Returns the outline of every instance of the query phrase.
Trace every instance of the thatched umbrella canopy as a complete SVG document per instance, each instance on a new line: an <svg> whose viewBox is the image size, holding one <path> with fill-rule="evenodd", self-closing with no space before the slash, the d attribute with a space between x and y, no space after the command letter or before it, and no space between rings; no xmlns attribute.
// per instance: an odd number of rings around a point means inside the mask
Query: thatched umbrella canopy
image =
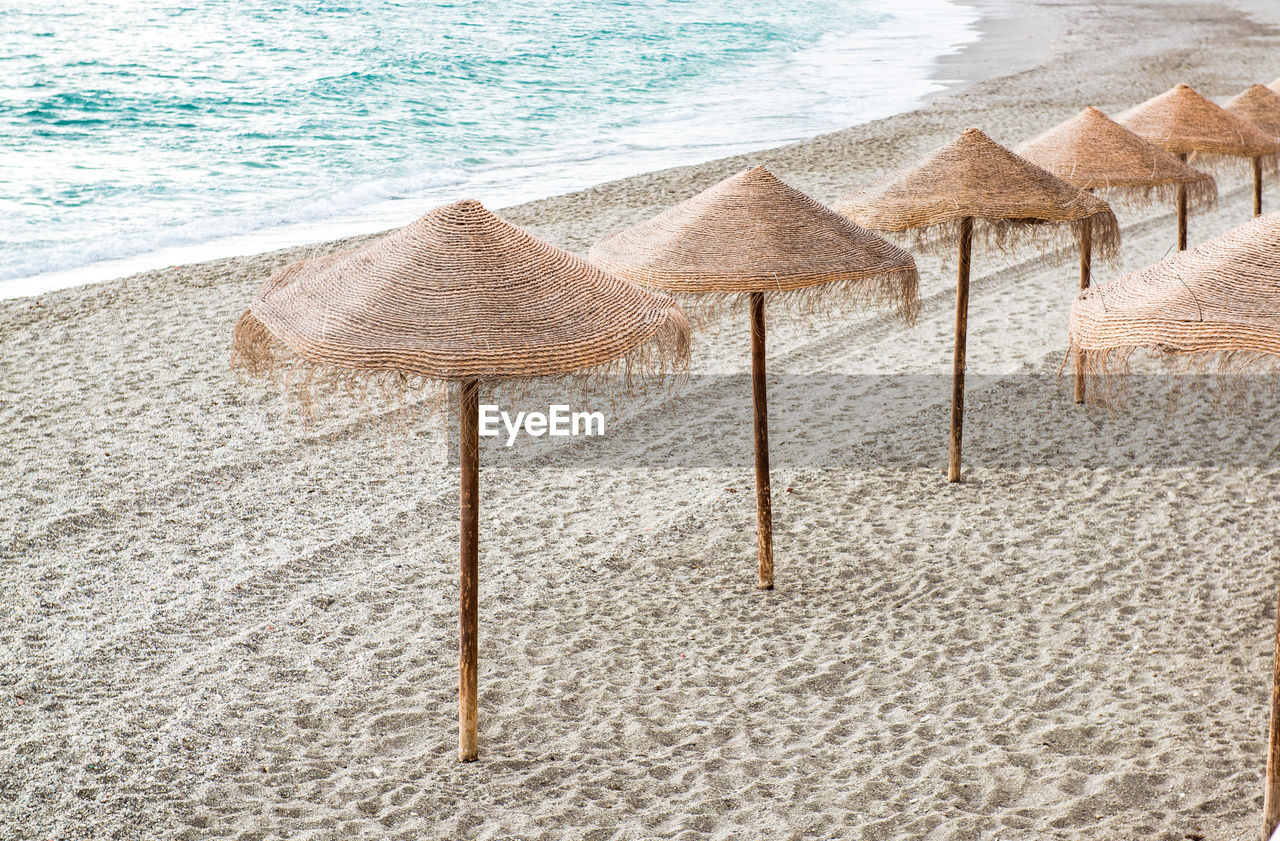
<svg viewBox="0 0 1280 841"><path fill-rule="evenodd" d="M1280 139L1280 94L1261 84L1255 84L1230 100L1223 108L1229 112L1249 123L1273 138ZM1256 156L1252 158L1254 185L1254 216L1260 216L1262 212L1262 170L1266 163L1274 174L1276 166L1276 156L1265 158Z"/></svg>
<svg viewBox="0 0 1280 841"><path fill-rule="evenodd" d="M1280 212L1259 218L1188 251L1178 253L1154 265L1082 293L1073 305L1070 325L1071 341L1098 374L1123 370L1128 355L1142 347L1165 355L1172 363L1198 367L1216 366L1236 374L1251 368L1273 374L1280 370ZM1271 837L1280 822L1280 610L1278 614L1264 802L1265 837Z"/></svg>
<svg viewBox="0 0 1280 841"><path fill-rule="evenodd" d="M1129 354L1140 348L1156 349L1174 361L1203 364L1216 361L1228 364L1234 371L1250 364L1270 365L1280 361L1280 212L1259 218L1189 250L1175 254L1158 263L1083 292L1073 304L1070 325L1071 344L1080 351L1089 371L1099 374L1122 369Z"/></svg>
<svg viewBox="0 0 1280 841"><path fill-rule="evenodd" d="M1091 105L1071 119L1014 148L1016 153L1080 189L1107 191L1109 200L1114 195L1147 204L1156 196L1162 201L1183 190L1194 205L1216 202L1217 191L1213 176L1194 169L1157 146L1116 123ZM1080 289L1086 289L1090 283L1092 256L1091 240L1086 229L1080 241ZM1082 368L1077 364L1075 380L1075 402L1083 403L1085 395L1085 380Z"/></svg>
<svg viewBox="0 0 1280 841"><path fill-rule="evenodd" d="M940 234L931 241L935 247L948 248L957 243L959 252L950 444L948 480L960 481L966 339L971 243L975 229L997 247L1010 246L1015 233L1055 241L1074 231L1078 242L1088 235L1105 257L1116 254L1120 236L1117 220L1107 204L997 144L978 129L971 128L916 163L838 201L835 209L871 230L894 232L916 231L918 235Z"/></svg>
<svg viewBox="0 0 1280 841"><path fill-rule="evenodd" d="M1188 85L1180 84L1172 89L1118 115L1118 121L1137 134L1156 144L1185 161L1190 154L1208 163L1221 158L1271 158L1280 153L1280 142L1202 96ZM1178 197L1178 250L1186 249L1187 199L1185 190L1180 190Z"/></svg>
<svg viewBox="0 0 1280 841"><path fill-rule="evenodd" d="M764 300L766 294L785 303L804 304L812 294L835 295L861 303L893 306L906 320L913 320L918 309L918 276L913 258L906 251L855 225L757 166L731 177L647 221L605 237L590 250L589 259L606 270L645 285L701 300L748 294L750 309L758 536L758 587L771 590L774 581L766 406Z"/></svg>
<svg viewBox="0 0 1280 841"><path fill-rule="evenodd" d="M1217 189L1212 175L1193 168L1159 147L1109 118L1097 108L1089 106L1072 118L1015 147L1014 152L1080 189L1105 191L1108 199L1117 199L1139 206L1172 199L1179 185L1185 185L1192 204L1210 204L1216 199Z"/></svg>
<svg viewBox="0 0 1280 841"><path fill-rule="evenodd" d="M298 262L277 272L261 288L235 328L232 364L263 374L278 366L300 366L315 374L349 380L376 380L397 389L434 382L460 384L460 633L459 758L466 762L477 757L478 423L480 384L539 378L584 378L614 370L663 372L688 365L689 325L675 302L605 272L501 219L472 199L437 208L411 224L349 252Z"/></svg>

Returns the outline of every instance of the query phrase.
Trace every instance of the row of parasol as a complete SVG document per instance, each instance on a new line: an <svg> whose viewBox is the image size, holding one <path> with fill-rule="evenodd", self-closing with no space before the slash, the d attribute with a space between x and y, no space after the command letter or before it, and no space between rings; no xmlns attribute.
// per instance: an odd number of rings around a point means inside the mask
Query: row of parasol
<svg viewBox="0 0 1280 841"><path fill-rule="evenodd" d="M459 393L460 516L459 758L477 758L478 626L479 394L501 384L547 378L580 384L613 374L644 387L688 369L691 329L682 307L745 297L749 308L757 514L757 584L762 590L774 587L774 565L765 378L765 301L794 314L816 294L890 308L910 323L919 311L919 276L911 254L877 234L914 232L916 245L932 251L959 251L948 480L960 481L969 276L974 241L996 250L1077 242L1082 292L1073 309L1071 326L1077 401L1084 401L1085 375L1137 346L1187 353L1240 351L1239 336L1259 337L1251 351L1280 355L1280 216L1264 217L1213 242L1101 287L1090 288L1092 256L1114 257L1121 229L1099 190L1133 204L1176 203L1179 249L1185 248L1187 210L1217 201L1214 177L1198 168L1230 157L1251 161L1254 175L1254 214L1260 215L1262 172L1274 172L1280 151L1280 93L1257 84L1221 108L1184 84L1112 119L1093 107L1011 151L973 128L913 164L826 207L758 167L741 172L640 224L605 237L582 258L550 245L469 200L437 208L410 224L351 251L294 263L266 281L234 329L233 364L259 374L304 372L306 381L375 381L394 391L454 382ZM1177 290L1200 287L1193 321ZM1273 798L1269 763L1267 809L1269 830L1280 802Z"/></svg>

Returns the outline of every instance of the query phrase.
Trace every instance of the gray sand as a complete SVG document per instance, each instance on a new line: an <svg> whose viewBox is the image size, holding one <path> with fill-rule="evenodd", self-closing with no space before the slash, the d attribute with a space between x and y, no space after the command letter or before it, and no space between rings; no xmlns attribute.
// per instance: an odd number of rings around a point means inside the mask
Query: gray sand
<svg viewBox="0 0 1280 841"><path fill-rule="evenodd" d="M1250 838L1258 833L1275 599L1278 398L1222 404L1193 382L1175 405L1160 378L1134 378L1129 410L1076 409L1059 374L1075 277L1073 254L976 255L972 298L965 485L943 481L953 293L952 268L922 258L924 314L913 329L875 313L772 326L770 349L778 590L756 592L744 312L734 311L696 346L695 378L674 405L629 407L603 440L482 452L480 763L455 763L456 473L442 453L440 418L418 411L371 419L349 400L308 430L283 419L274 390L228 372L229 330L255 288L274 268L324 246L182 267L0 305L0 838L689 839ZM1279 74L1280 12L1259 1L1248 18L1237 3L985 3L987 38L940 68L943 78L978 78L907 114L759 154L650 174L507 210L508 217L575 251L755 161L825 201L977 124L1009 146L1093 103L1112 113L1186 80L1219 100ZM1123 270L1159 260L1175 237L1171 213L1120 211L1125 236ZM1193 243L1247 220L1251 203L1243 176L1226 174L1219 209L1191 219Z"/></svg>

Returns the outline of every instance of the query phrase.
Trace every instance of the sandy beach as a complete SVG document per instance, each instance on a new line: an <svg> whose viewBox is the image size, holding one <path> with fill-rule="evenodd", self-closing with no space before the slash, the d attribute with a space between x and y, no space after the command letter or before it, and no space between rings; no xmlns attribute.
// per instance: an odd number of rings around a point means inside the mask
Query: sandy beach
<svg viewBox="0 0 1280 841"><path fill-rule="evenodd" d="M229 370L230 331L255 290L274 269L343 242L153 271L115 281L0 302L0 838L10 839L499 839L619 841L638 839L1245 839L1259 836L1277 581L1280 396L1257 393L1230 405L1192 382L1172 401L1166 379L1135 372L1125 407L1074 407L1062 366L1077 271L1074 253L975 254L970 316L964 484L945 482L955 265L919 256L924 310L913 328L877 312L771 322L769 367L777 590L756 591L745 307L698 335L688 387L617 414L606 438L508 448L487 439L481 455L480 762L456 763L457 475L437 413L373 412L341 400L310 428L286 417L275 388ZM1218 101L1280 74L1280 8L1266 2L981 2L983 39L938 67L949 88L918 110L782 148L626 179L500 211L543 238L576 252L756 162L826 203L975 126L1010 148L1092 104L1112 115L1184 81ZM1124 235L1120 264L1096 267L1100 281L1165 257L1174 241L1173 209L1116 207ZM1191 216L1193 245L1249 220L1252 196L1244 170L1223 172L1218 208ZM1268 183L1265 207L1280 209L1280 190Z"/></svg>

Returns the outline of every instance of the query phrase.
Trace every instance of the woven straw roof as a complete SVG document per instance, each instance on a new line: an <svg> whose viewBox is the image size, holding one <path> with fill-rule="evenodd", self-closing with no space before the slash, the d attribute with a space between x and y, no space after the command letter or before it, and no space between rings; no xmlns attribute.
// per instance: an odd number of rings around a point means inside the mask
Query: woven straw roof
<svg viewBox="0 0 1280 841"><path fill-rule="evenodd" d="M591 261L609 271L641 284L690 295L724 295L746 292L798 293L831 283L841 284L843 294L861 302L892 303L907 317L913 317L918 307L918 276L914 260L906 251L863 229L775 177L762 165L739 173L633 227L607 235L589 251Z"/></svg>
<svg viewBox="0 0 1280 841"><path fill-rule="evenodd" d="M865 188L840 198L834 209L870 230L897 232L920 229L943 235L926 243L938 249L954 247L961 218L974 217L978 236L984 236L1000 247L1008 247L1012 233L1028 234L1031 239L1055 241L1063 234L1052 223L1071 223L1076 229L1092 221L1094 246L1105 257L1114 255L1119 243L1119 229L1115 216L1104 201L1068 183L994 142L979 129L969 128L952 141L913 164ZM1039 228L1038 233L1028 230L1032 225Z"/></svg>
<svg viewBox="0 0 1280 841"><path fill-rule="evenodd" d="M1273 138L1280 138L1280 95L1268 87L1260 84L1255 84L1230 100L1223 108L1229 112L1258 128Z"/></svg>
<svg viewBox="0 0 1280 841"><path fill-rule="evenodd" d="M1079 188L1117 191L1123 196L1137 198L1139 202L1147 202L1155 198L1172 200L1179 184L1186 185L1189 199L1193 205L1211 203L1216 200L1216 185L1211 175L1194 169L1159 147L1112 120L1093 106L1086 108L1074 117L1015 147L1016 153Z"/></svg>
<svg viewBox="0 0 1280 841"><path fill-rule="evenodd" d="M1280 154L1280 142L1199 94L1188 85L1180 84L1172 89L1118 115L1118 121L1134 132L1174 154L1197 154L1205 156L1265 157Z"/></svg>
<svg viewBox="0 0 1280 841"><path fill-rule="evenodd" d="M262 373L281 361L299 361L325 372L389 372L420 381L517 379L574 374L618 361L637 362L651 356L679 366L687 360L689 326L676 302L609 274L501 219L471 199L434 209L416 221L352 251L295 263L277 272L261 288L236 328L232 362Z"/></svg>
<svg viewBox="0 0 1280 841"><path fill-rule="evenodd" d="M1071 345L1083 353L1086 369L1098 373L1123 367L1124 359L1139 346L1196 361L1226 361L1233 370L1248 363L1280 361L1280 212L1260 217L1188 251L1179 252L1156 264L1083 292L1073 304L1070 320Z"/></svg>

